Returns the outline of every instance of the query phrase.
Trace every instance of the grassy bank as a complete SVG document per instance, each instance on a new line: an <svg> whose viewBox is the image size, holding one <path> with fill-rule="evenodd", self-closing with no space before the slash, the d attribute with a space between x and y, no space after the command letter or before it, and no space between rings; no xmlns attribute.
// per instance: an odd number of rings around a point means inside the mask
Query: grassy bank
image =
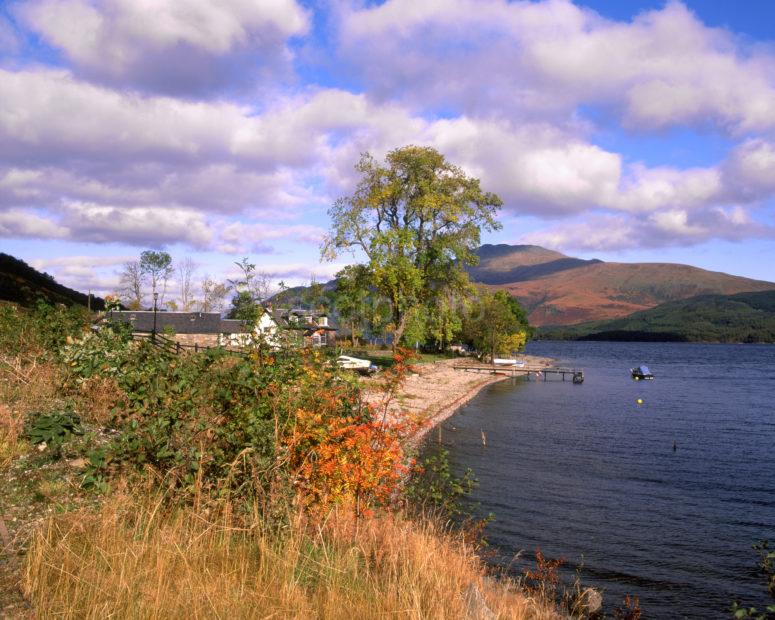
<svg viewBox="0 0 775 620"><path fill-rule="evenodd" d="M345 511L332 511L319 521L311 521L301 512L289 514L283 526L269 526L257 510L245 516L229 502L206 506L170 507L151 494L143 497L117 495L104 503L99 512L79 512L52 518L36 531L26 564L24 587L36 612L42 617L213 618L283 617L292 618L365 618L369 617L448 618L476 617L482 603L502 618L550 618L555 616L546 606L518 592L513 585L486 580L480 560L462 537L441 531L429 522L411 521L389 512L363 520Z"/></svg>
<svg viewBox="0 0 775 620"><path fill-rule="evenodd" d="M214 351L177 357L111 330L89 335L84 315L61 309L42 308L32 313L3 307L0 318L0 516L9 533L0 550L0 599L10 617L356 617L456 618L467 617L548 618L556 616L553 605L538 593L526 593L517 582L491 580L472 540L436 520L407 511L401 485L414 466L404 444L418 426L408 418L385 425L380 411L361 398L360 382L317 353L290 350L277 354L259 350L240 355ZM387 396L400 387L408 368L401 358L380 379Z"/></svg>

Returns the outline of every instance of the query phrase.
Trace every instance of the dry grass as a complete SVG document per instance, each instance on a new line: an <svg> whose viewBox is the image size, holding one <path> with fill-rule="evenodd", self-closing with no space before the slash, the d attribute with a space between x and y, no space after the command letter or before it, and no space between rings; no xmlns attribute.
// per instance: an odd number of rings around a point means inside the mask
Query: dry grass
<svg viewBox="0 0 775 620"><path fill-rule="evenodd" d="M52 361L41 361L35 357L23 355L17 356L10 356L0 353L0 402L12 407L20 413L25 414L34 409L45 408L60 400L61 377L59 368Z"/></svg>
<svg viewBox="0 0 775 620"><path fill-rule="evenodd" d="M21 437L23 430L23 416L7 405L0 403L0 471L6 467L18 456L22 453L24 449Z"/></svg>
<svg viewBox="0 0 775 620"><path fill-rule="evenodd" d="M79 403L77 407L82 421L104 427L108 426L115 420L114 409L126 402L126 396L114 378L94 376L81 383L78 389L77 397Z"/></svg>
<svg viewBox="0 0 775 620"><path fill-rule="evenodd" d="M55 365L49 362L41 362L30 356L10 356L0 353L0 468L5 468L24 451L24 444L21 439L25 419L31 411L48 409L60 399L59 388L61 384L58 370Z"/></svg>
<svg viewBox="0 0 775 620"><path fill-rule="evenodd" d="M555 618L554 612L508 586L486 579L480 561L462 539L441 533L431 524L411 522L391 514L358 521L343 513L330 515L325 522L314 525L297 515L284 527L271 530L256 516L235 520L232 505L222 503L218 509L168 508L158 499L111 498L98 513L82 511L50 518L35 536L27 557L24 588L39 617L89 618L262 618L476 618L470 600L481 596L493 612L500 618Z"/></svg>

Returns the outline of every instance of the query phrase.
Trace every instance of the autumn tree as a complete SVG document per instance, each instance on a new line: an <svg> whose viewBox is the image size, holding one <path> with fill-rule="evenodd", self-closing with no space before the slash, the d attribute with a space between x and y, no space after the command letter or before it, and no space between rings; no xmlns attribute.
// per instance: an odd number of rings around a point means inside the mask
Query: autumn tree
<svg viewBox="0 0 775 620"><path fill-rule="evenodd" d="M476 264L481 230L493 230L501 227L494 217L502 203L497 195L481 190L479 180L467 176L461 169L447 162L442 154L430 147L409 146L389 152L383 165L365 153L356 166L360 179L353 194L338 200L329 211L333 226L323 244L322 255L331 261L342 251L359 251L365 254L374 289L389 302L393 326L394 345L400 343L412 313L425 312L441 294L464 295L470 285L464 266Z"/></svg>

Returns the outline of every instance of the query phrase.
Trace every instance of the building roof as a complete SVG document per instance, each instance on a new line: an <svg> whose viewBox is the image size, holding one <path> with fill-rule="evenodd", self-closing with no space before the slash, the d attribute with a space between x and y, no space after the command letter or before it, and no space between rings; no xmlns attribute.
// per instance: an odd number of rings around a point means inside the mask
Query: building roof
<svg viewBox="0 0 775 620"><path fill-rule="evenodd" d="M154 314L156 314L156 331L160 332L167 328L171 328L178 334L217 334L222 333L221 326L222 320L219 313L187 312L166 312L140 311L111 311L106 314L105 320L131 324L134 332L152 333L154 326Z"/></svg>
<svg viewBox="0 0 775 620"><path fill-rule="evenodd" d="M220 333L228 334L237 333L244 333L249 331L245 321L236 319L221 319L220 324Z"/></svg>
<svg viewBox="0 0 775 620"><path fill-rule="evenodd" d="M244 333L250 331L248 325L245 321L233 319L222 319L219 313L187 312L172 312L162 311L156 313L156 332L162 332L166 328L172 328L176 334L221 334ZM154 327L154 311L119 311L115 310L106 313L105 320L131 324L134 332L151 333ZM303 316L294 315L294 319L288 320L287 315L283 317L273 313L271 316L276 323L287 329L338 331L336 327L330 324L325 326L318 325L313 317L309 315Z"/></svg>

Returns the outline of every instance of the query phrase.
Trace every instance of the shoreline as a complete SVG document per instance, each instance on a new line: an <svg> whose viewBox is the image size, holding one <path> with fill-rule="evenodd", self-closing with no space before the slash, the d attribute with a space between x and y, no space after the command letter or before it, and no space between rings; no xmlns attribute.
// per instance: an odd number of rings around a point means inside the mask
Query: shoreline
<svg viewBox="0 0 775 620"><path fill-rule="evenodd" d="M436 426L450 417L471 400L486 386L511 378L506 375L492 374L484 375L464 372L453 368L454 365L465 365L471 361L466 358L458 358L423 364L416 364L388 408L388 419L395 421L406 415L413 414L422 420L423 426L410 438L410 443L415 449ZM526 355L519 357L532 366L551 366L551 358ZM367 385L367 399L374 404L379 403L378 395L370 392Z"/></svg>

